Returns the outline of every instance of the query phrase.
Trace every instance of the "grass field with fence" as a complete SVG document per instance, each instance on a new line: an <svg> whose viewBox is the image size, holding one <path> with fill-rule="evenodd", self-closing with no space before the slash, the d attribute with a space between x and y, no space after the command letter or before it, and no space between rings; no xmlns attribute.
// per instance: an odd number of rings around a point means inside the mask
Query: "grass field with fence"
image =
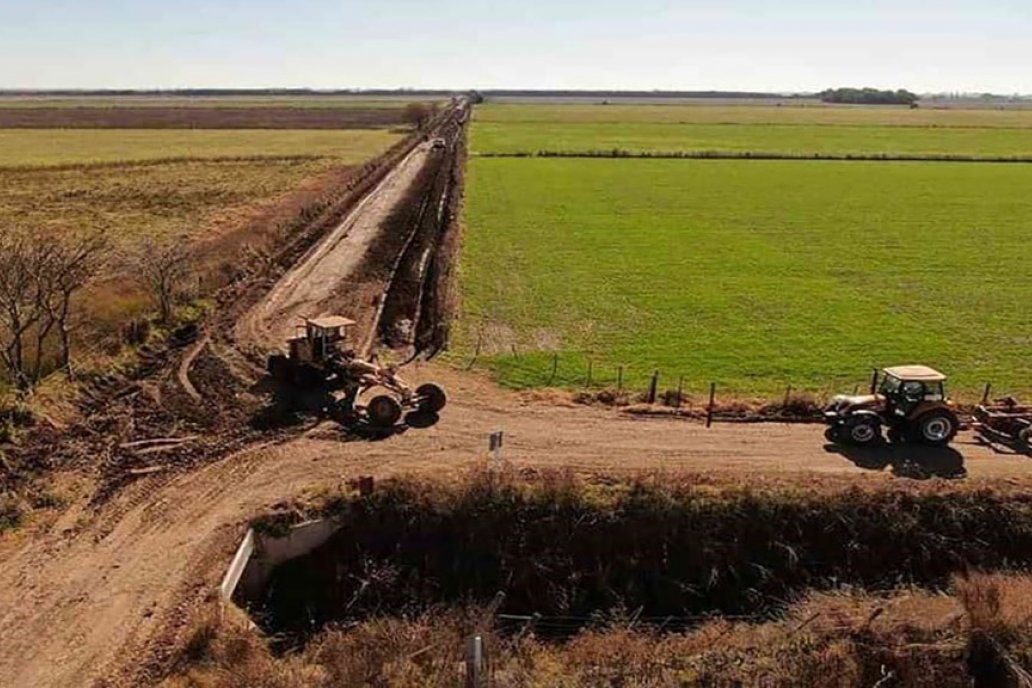
<svg viewBox="0 0 1032 688"><path fill-rule="evenodd" d="M583 386L591 361L593 385L613 385L622 365L626 382L644 388L655 369L662 371L666 387L682 375L690 392L703 393L711 380L737 395L782 393L787 385L817 391L860 383L873 366L922 361L952 375L955 389L974 394L990 379L999 391L1032 391L1028 313L1032 284L1026 278L1032 222L1032 165L866 162L514 159L473 159L470 166L467 229L462 263L463 309L456 345L457 357L490 367L502 383L512 387Z"/></svg>

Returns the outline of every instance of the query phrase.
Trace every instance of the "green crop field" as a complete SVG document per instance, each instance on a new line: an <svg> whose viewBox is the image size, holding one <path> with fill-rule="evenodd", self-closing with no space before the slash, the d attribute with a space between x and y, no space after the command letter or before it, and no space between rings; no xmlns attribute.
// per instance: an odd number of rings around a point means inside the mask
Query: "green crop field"
<svg viewBox="0 0 1032 688"><path fill-rule="evenodd" d="M400 139L402 135L384 130L162 130L138 129L0 129L0 168L9 167L130 162L179 158L275 157L306 156L333 159L343 163L355 163L371 158Z"/></svg>
<svg viewBox="0 0 1032 688"><path fill-rule="evenodd" d="M506 154L548 152L577 153L618 150L633 152L669 153L676 152L706 152L796 155L953 155L999 157L1032 157L1032 129L778 124L679 124L644 122L618 123L551 123L516 122L512 123L477 123L471 146L476 154Z"/></svg>
<svg viewBox="0 0 1032 688"><path fill-rule="evenodd" d="M802 106L734 105L723 104L711 105L623 104L602 106L597 104L489 104L477 106L474 119L478 124L497 123L544 123L548 124L621 123L716 124L781 124L893 126L930 127L1032 128L1032 107L1005 109L910 108L899 106L832 106L813 104Z"/></svg>
<svg viewBox="0 0 1032 688"><path fill-rule="evenodd" d="M700 392L711 379L737 395L774 393L788 385L818 391L862 381L871 365L924 362L952 373L956 387L970 394L991 379L999 390L1032 391L1029 258L1032 222L1032 165L868 162L535 159L473 159L470 170L466 236L462 264L463 310L456 351L464 360L481 342L481 357L507 386L526 387L548 384L554 350L560 353L559 383L578 385L592 359L595 380L612 381L617 365L628 365L628 378L640 382L654 369L662 370L667 386L684 374L688 387Z"/></svg>
<svg viewBox="0 0 1032 688"><path fill-rule="evenodd" d="M573 153L620 150L637 153L717 152L786 155L949 155L1005 157L1032 156L1032 110L940 110L887 107L786 107L635 105L490 105L477 109L472 144L475 154L531 154L543 151Z"/></svg>

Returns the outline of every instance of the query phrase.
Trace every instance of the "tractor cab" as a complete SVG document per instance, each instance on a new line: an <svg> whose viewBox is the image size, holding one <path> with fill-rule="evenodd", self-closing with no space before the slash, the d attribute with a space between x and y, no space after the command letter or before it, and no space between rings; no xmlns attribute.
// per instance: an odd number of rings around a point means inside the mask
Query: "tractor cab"
<svg viewBox="0 0 1032 688"><path fill-rule="evenodd" d="M945 386L946 376L927 366L912 365L884 369L877 393L884 398L887 412L900 417L909 417L923 405L939 405L947 402Z"/></svg>
<svg viewBox="0 0 1032 688"><path fill-rule="evenodd" d="M306 318L303 325L298 326L296 336L288 341L290 360L301 363L321 363L332 357L341 350L343 342L347 341L348 330L357 324L353 320L339 316L328 316L319 318L310 319Z"/></svg>

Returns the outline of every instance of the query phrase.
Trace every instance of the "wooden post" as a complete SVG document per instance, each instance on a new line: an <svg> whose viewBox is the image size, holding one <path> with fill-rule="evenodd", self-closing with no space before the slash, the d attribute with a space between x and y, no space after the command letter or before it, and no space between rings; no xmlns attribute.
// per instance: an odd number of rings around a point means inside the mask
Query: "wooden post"
<svg viewBox="0 0 1032 688"><path fill-rule="evenodd" d="M618 391L623 391L624 381L624 368L622 365L618 367Z"/></svg>
<svg viewBox="0 0 1032 688"><path fill-rule="evenodd" d="M676 408L680 409L682 407L683 399L683 387L684 377L683 375L679 377L676 404Z"/></svg>
<svg viewBox="0 0 1032 688"><path fill-rule="evenodd" d="M709 402L708 404L706 426L708 429L712 424L715 401L716 383L712 381L710 388Z"/></svg>
<svg viewBox="0 0 1032 688"><path fill-rule="evenodd" d="M548 384L551 385L554 381L557 374L558 363L559 361L559 356L558 352L554 352L553 359L553 364L551 373Z"/></svg>
<svg viewBox="0 0 1032 688"><path fill-rule="evenodd" d="M652 404L656 402L658 387L659 372L657 369L652 376L647 398L647 403Z"/></svg>
<svg viewBox="0 0 1032 688"><path fill-rule="evenodd" d="M986 383L982 400L982 405L988 405L992 390L992 383Z"/></svg>
<svg viewBox="0 0 1032 688"><path fill-rule="evenodd" d="M792 390L792 385L787 386L783 402L783 409L787 407L789 402Z"/></svg>

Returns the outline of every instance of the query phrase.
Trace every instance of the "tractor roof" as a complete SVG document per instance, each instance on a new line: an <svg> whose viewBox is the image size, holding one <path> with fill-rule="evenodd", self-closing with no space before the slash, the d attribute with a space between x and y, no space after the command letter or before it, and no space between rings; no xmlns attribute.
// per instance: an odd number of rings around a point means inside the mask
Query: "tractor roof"
<svg viewBox="0 0 1032 688"><path fill-rule="evenodd" d="M325 329L331 329L343 327L349 327L355 325L356 321L340 316L325 316L317 318L306 319L306 323L310 324L318 328Z"/></svg>
<svg viewBox="0 0 1032 688"><path fill-rule="evenodd" d="M945 375L929 367L921 365L904 365L885 369L884 373L903 380L909 380L931 382L941 382L947 379Z"/></svg>

